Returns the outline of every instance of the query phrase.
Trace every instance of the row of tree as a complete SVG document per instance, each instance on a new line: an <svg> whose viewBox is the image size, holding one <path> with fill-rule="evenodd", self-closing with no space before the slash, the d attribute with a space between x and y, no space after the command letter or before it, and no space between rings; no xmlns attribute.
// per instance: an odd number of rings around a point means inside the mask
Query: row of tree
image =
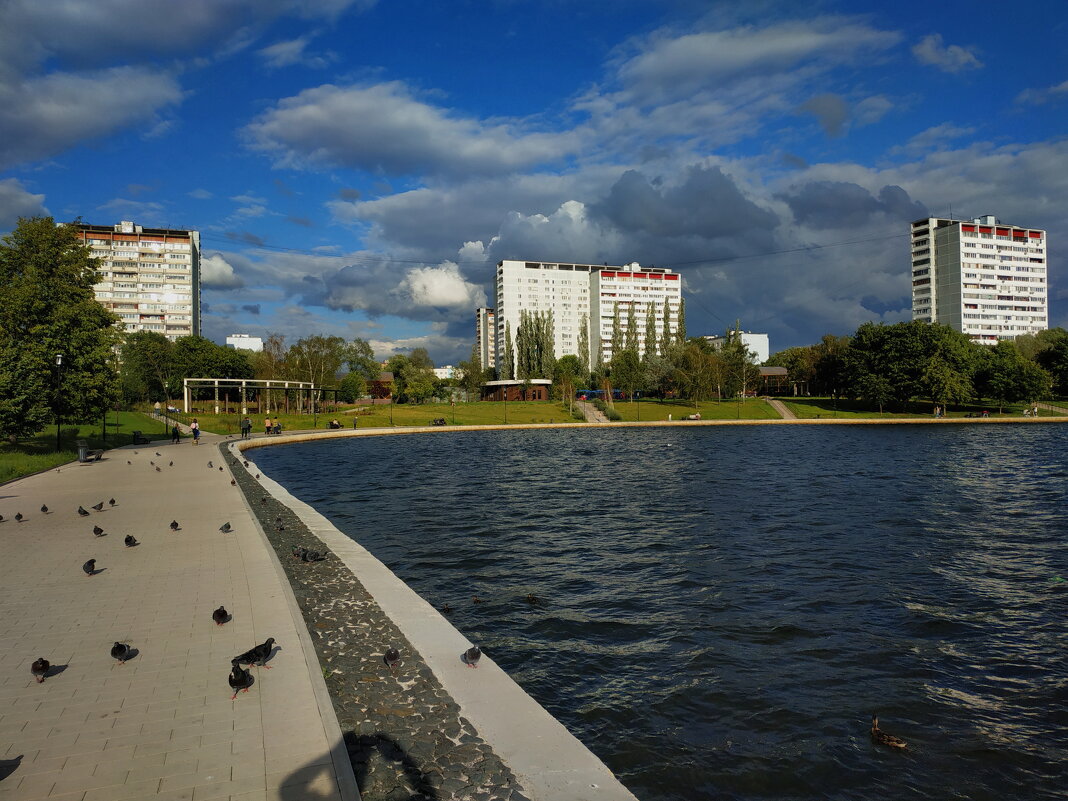
<svg viewBox="0 0 1068 801"><path fill-rule="evenodd" d="M1068 330L1057 328L999 343L992 347L975 343L967 335L945 326L914 321L890 324L865 323L850 337L825 336L817 345L790 348L772 355L765 364L786 368L793 391L804 394L827 395L865 401L874 407L902 409L913 400L927 400L939 406L985 400L1001 404L1038 401L1055 393L1068 395Z"/></svg>

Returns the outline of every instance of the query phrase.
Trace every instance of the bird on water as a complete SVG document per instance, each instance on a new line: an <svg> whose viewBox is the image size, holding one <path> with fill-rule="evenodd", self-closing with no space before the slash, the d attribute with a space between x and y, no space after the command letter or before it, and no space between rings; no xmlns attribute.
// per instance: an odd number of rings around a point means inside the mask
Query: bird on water
<svg viewBox="0 0 1068 801"><path fill-rule="evenodd" d="M220 626L225 624L229 620L229 615L224 606L221 606L212 612L212 618L215 623Z"/></svg>
<svg viewBox="0 0 1068 801"><path fill-rule="evenodd" d="M477 668L482 652L478 646L473 646L461 655L461 659L468 667Z"/></svg>
<svg viewBox="0 0 1068 801"><path fill-rule="evenodd" d="M905 741L880 729L878 723L878 717L873 713L870 733L873 743L896 749L904 749L908 746Z"/></svg>
<svg viewBox="0 0 1068 801"><path fill-rule="evenodd" d="M253 680L250 671L241 668L237 661L234 661L228 679L229 685L234 692L230 700L235 700L239 691L248 692Z"/></svg>
<svg viewBox="0 0 1068 801"><path fill-rule="evenodd" d="M265 642L236 657L231 661L235 664L244 664L255 665L269 670L271 666L265 664L265 660L269 657L273 650L274 638L268 638Z"/></svg>
<svg viewBox="0 0 1068 801"><path fill-rule="evenodd" d="M35 676L37 683L43 683L44 680L50 668L50 663L42 657L33 662L31 666L31 673Z"/></svg>
<svg viewBox="0 0 1068 801"><path fill-rule="evenodd" d="M95 565L96 559L90 559L83 564L82 569L85 574L90 577L94 575L96 570Z"/></svg>
<svg viewBox="0 0 1068 801"><path fill-rule="evenodd" d="M130 651L131 650L129 645L119 642L115 642L110 651L110 655L121 664L124 664L129 657Z"/></svg>

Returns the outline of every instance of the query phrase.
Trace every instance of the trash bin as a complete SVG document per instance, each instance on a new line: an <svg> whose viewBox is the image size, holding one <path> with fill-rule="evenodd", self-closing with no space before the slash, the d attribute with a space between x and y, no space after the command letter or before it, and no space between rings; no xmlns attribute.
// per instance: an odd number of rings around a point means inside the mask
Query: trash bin
<svg viewBox="0 0 1068 801"><path fill-rule="evenodd" d="M88 445L86 440L80 439L76 441L78 453L78 462L85 462L89 461L88 454Z"/></svg>

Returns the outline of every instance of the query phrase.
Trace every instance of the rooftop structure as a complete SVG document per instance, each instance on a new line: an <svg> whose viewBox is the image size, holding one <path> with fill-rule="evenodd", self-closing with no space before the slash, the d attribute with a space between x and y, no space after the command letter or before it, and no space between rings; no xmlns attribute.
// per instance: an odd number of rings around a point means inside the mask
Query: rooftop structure
<svg viewBox="0 0 1068 801"><path fill-rule="evenodd" d="M263 351L263 341L261 337L256 337L246 334L236 333L229 335L226 339L226 346L238 349L249 350L259 352Z"/></svg>
<svg viewBox="0 0 1068 801"><path fill-rule="evenodd" d="M770 347L768 334L743 331L738 333L742 342L754 355L754 362L759 365L764 363L770 356ZM724 334L716 336L706 336L702 337L717 347L721 347L728 340Z"/></svg>

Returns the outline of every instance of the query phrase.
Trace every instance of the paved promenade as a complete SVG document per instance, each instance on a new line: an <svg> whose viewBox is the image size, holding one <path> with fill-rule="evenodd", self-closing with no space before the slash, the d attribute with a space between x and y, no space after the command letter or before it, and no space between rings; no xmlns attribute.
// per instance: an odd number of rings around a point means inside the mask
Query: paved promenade
<svg viewBox="0 0 1068 801"><path fill-rule="evenodd" d="M0 578L0 778L0 799L84 801L133 799L345 801L358 797L317 660L286 580L224 464L210 434L199 445L158 443L109 451L99 463L70 465L0 487L0 536L4 544ZM232 702L227 681L231 658L270 637L278 641L269 669L252 668L256 684ZM52 675L39 685L30 674L30 664L40 656L52 662ZM116 640L129 643L138 653L123 665L108 653ZM219 628L210 613L223 604L234 618ZM98 574L86 578L81 565L95 557ZM122 541L130 533L142 544L128 549ZM225 521L234 528L228 535L218 531ZM94 537L93 525L101 527L107 536ZM171 520L178 520L181 531L170 531ZM78 516L79 504L91 514ZM103 500L102 512L90 509Z"/></svg>

